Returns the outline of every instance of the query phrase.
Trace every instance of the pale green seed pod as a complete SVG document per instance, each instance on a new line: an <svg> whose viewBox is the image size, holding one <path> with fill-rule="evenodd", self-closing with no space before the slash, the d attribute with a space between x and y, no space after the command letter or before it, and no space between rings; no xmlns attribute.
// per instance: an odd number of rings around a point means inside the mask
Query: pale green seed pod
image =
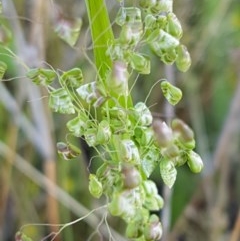
<svg viewBox="0 0 240 241"><path fill-rule="evenodd" d="M125 59L125 50L123 49L121 44L117 41L114 41L116 42L109 44L108 49L107 47L106 55L110 57L112 61L123 60Z"/></svg>
<svg viewBox="0 0 240 241"><path fill-rule="evenodd" d="M202 160L200 156L195 152L194 151L190 151L188 155L188 159L187 163L191 171L195 173L199 173L202 169L204 165Z"/></svg>
<svg viewBox="0 0 240 241"><path fill-rule="evenodd" d="M167 52L162 52L162 55L160 57L161 61L166 64L169 65L173 64L175 61L177 57L177 54L175 49L174 48L172 49L168 49Z"/></svg>
<svg viewBox="0 0 240 241"><path fill-rule="evenodd" d="M145 193L144 203L144 207L148 209L148 210L155 211L160 209L163 208L164 202L162 197L158 194L158 190L156 185L153 181L149 180L145 180L147 181L144 181L142 186Z"/></svg>
<svg viewBox="0 0 240 241"><path fill-rule="evenodd" d="M133 166L124 165L122 169L122 173L123 183L124 188L131 189L136 187L139 186L142 180L141 176L138 170Z"/></svg>
<svg viewBox="0 0 240 241"><path fill-rule="evenodd" d="M156 3L151 9L152 12L155 13L168 12L172 12L173 8L173 0L157 0Z"/></svg>
<svg viewBox="0 0 240 241"><path fill-rule="evenodd" d="M194 139L194 134L191 128L185 123L180 119L176 118L177 119L173 119L171 124L172 130L176 133L178 133L184 141L190 141Z"/></svg>
<svg viewBox="0 0 240 241"><path fill-rule="evenodd" d="M60 81L65 87L65 85L69 87L79 87L83 82L83 75L81 69L77 68L74 68L66 72L60 77Z"/></svg>
<svg viewBox="0 0 240 241"><path fill-rule="evenodd" d="M113 133L117 134L118 133L126 133L126 132L131 125L131 121L128 119L124 120L126 121L115 119L111 119L110 121L110 125Z"/></svg>
<svg viewBox="0 0 240 241"><path fill-rule="evenodd" d="M97 87L97 83L95 82L90 82L92 83L88 83L81 86L76 90L78 94L86 103L91 104L97 101L101 96L99 92Z"/></svg>
<svg viewBox="0 0 240 241"><path fill-rule="evenodd" d="M153 143L154 138L154 134L152 128L146 127L136 127L134 131L134 135L136 140L140 145L141 146L148 146L152 141Z"/></svg>
<svg viewBox="0 0 240 241"><path fill-rule="evenodd" d="M104 144L108 143L111 137L111 130L109 124L106 120L102 120L99 124L97 132L96 142L99 144Z"/></svg>
<svg viewBox="0 0 240 241"><path fill-rule="evenodd" d="M135 218L137 215L142 206L142 197L139 188L134 188L136 189L129 189L119 192L114 193L111 201L108 206L110 213L114 216L119 216L128 221Z"/></svg>
<svg viewBox="0 0 240 241"><path fill-rule="evenodd" d="M144 20L145 26L145 30L147 30L154 31L152 30L156 29L157 25L157 19L154 15L150 14L147 14Z"/></svg>
<svg viewBox="0 0 240 241"><path fill-rule="evenodd" d="M146 225L143 232L144 236L146 240L147 241L152 241L159 240L162 236L162 226L157 216L155 215L151 215L151 216L148 223Z"/></svg>
<svg viewBox="0 0 240 241"><path fill-rule="evenodd" d="M152 125L156 140L157 140L157 142L160 146L161 147L165 147L169 145L173 140L173 134L171 129L166 123L161 121L162 120L154 120Z"/></svg>
<svg viewBox="0 0 240 241"><path fill-rule="evenodd" d="M125 139L120 142L119 153L119 157L123 162L130 163L136 165L140 164L140 157L139 152L137 147L133 141L129 139Z"/></svg>
<svg viewBox="0 0 240 241"><path fill-rule="evenodd" d="M163 206L163 199L158 195L153 196L145 197L144 207L151 211L156 211L160 210Z"/></svg>
<svg viewBox="0 0 240 241"><path fill-rule="evenodd" d="M158 209L162 209L164 205L164 201L162 197L160 195L156 195L155 198L157 202L158 208Z"/></svg>
<svg viewBox="0 0 240 241"><path fill-rule="evenodd" d="M116 17L116 23L121 26L125 25L129 25L139 23L137 24L142 24L141 15L141 10L139 8L135 7L121 7Z"/></svg>
<svg viewBox="0 0 240 241"><path fill-rule="evenodd" d="M92 174L90 174L89 177L89 190L92 196L97 197L95 198L100 198L103 192L103 189L102 184L98 179L96 175Z"/></svg>
<svg viewBox="0 0 240 241"><path fill-rule="evenodd" d="M161 29L157 29L154 31L148 36L147 41L152 49L155 53L157 55L160 57L161 57L163 53L169 52L169 50L174 49L179 45L179 40L169 34L163 30Z"/></svg>
<svg viewBox="0 0 240 241"><path fill-rule="evenodd" d="M127 118L127 113L123 108L117 107L113 107L111 108L103 111L106 113L104 113L106 116L107 111L108 112L112 120L113 119L124 120L124 122Z"/></svg>
<svg viewBox="0 0 240 241"><path fill-rule="evenodd" d="M121 31L119 39L122 44L132 44L136 45L139 41L141 38L143 31L143 26L141 18L141 11L139 8L133 7L128 7L126 8L121 8L118 13L117 15L116 22L118 25L122 26L122 31Z"/></svg>
<svg viewBox="0 0 240 241"><path fill-rule="evenodd" d="M152 123L153 118L151 113L149 109L147 108L146 104L142 102L138 102L134 107L134 115L138 124L141 126L150 126Z"/></svg>
<svg viewBox="0 0 240 241"><path fill-rule="evenodd" d="M85 132L88 127L88 123L89 119L84 113L82 113L77 117L67 122L67 127L72 134L77 137L79 137L83 136Z"/></svg>
<svg viewBox="0 0 240 241"><path fill-rule="evenodd" d="M134 24L128 25L130 24L126 24L125 26L124 24L120 33L119 39L120 43L128 45L136 45L140 40L143 32L142 25Z"/></svg>
<svg viewBox="0 0 240 241"><path fill-rule="evenodd" d="M121 216L121 215L123 212L123 207L121 205L120 198L120 194L115 193L114 192L113 197L111 201L108 205L109 213L110 211L111 215L116 216Z"/></svg>
<svg viewBox="0 0 240 241"><path fill-rule="evenodd" d="M172 145L168 145L165 149L164 147L161 151L161 155L162 153L163 157L169 158L169 159L177 157L180 153L180 151L177 145L173 144L170 144Z"/></svg>
<svg viewBox="0 0 240 241"><path fill-rule="evenodd" d="M147 146L151 143L153 143L154 137L154 133L152 129L153 128L143 128L143 133L141 137L141 139L139 143L141 144L139 145Z"/></svg>
<svg viewBox="0 0 240 241"><path fill-rule="evenodd" d="M110 91L115 94L127 96L128 94L128 81L129 75L127 70L127 66L125 62L119 61L117 61L113 63L113 68L111 73L107 79L107 83L110 87L111 85Z"/></svg>
<svg viewBox="0 0 240 241"><path fill-rule="evenodd" d="M150 72L150 62L149 58L140 54L136 53L131 53L129 57L131 67L139 73L142 74L149 74Z"/></svg>
<svg viewBox="0 0 240 241"><path fill-rule="evenodd" d="M182 36L183 32L182 27L180 22L174 13L170 12L167 15L167 23L166 28L165 30L170 34L178 39L180 39Z"/></svg>
<svg viewBox="0 0 240 241"><path fill-rule="evenodd" d="M49 101L49 105L53 110L53 111L64 114L73 114L75 113L75 109L73 104L71 100L71 98L66 90L62 88L55 90L50 93Z"/></svg>
<svg viewBox="0 0 240 241"><path fill-rule="evenodd" d="M133 34L132 29L131 27L127 25L123 25L122 29L120 33L119 40L121 44L131 44L131 43L133 40Z"/></svg>
<svg viewBox="0 0 240 241"><path fill-rule="evenodd" d="M185 72L190 68L191 64L191 58L189 53L187 49L184 45L180 45L177 49L177 54L176 65L179 70L183 72Z"/></svg>
<svg viewBox="0 0 240 241"><path fill-rule="evenodd" d="M97 141L97 129L93 128L89 128L85 130L84 135L85 141L87 142L88 146L92 147L98 145L99 143Z"/></svg>
<svg viewBox="0 0 240 241"><path fill-rule="evenodd" d="M167 17L166 13L162 13L158 15L157 14L156 21L157 27L160 29L164 29L166 27L167 23L168 19L167 21Z"/></svg>
<svg viewBox="0 0 240 241"><path fill-rule="evenodd" d="M81 30L82 24L82 19L79 18L71 19L72 20L60 18L55 22L55 26L54 30L60 38L72 47L76 44L77 41Z"/></svg>
<svg viewBox="0 0 240 241"><path fill-rule="evenodd" d="M79 148L72 144L68 143L67 144L63 142L58 142L57 145L58 154L65 160L70 160L78 156L81 152Z"/></svg>
<svg viewBox="0 0 240 241"><path fill-rule="evenodd" d="M127 13L126 12L126 8L121 7L118 12L116 16L115 22L120 26L124 26L122 25L126 24Z"/></svg>
<svg viewBox="0 0 240 241"><path fill-rule="evenodd" d="M183 165L187 162L187 156L185 154L181 154L183 155L180 155L174 158L174 163L176 167L179 167Z"/></svg>
<svg viewBox="0 0 240 241"><path fill-rule="evenodd" d="M52 70L51 69L35 68L36 69L31 69L28 71L26 76L34 82L32 83L38 84L36 85L41 85L46 86L50 85L56 77L57 76L55 72Z"/></svg>
<svg viewBox="0 0 240 241"><path fill-rule="evenodd" d="M140 230L139 229L139 224L138 224L134 222L129 222L131 223L128 223L126 230L126 237L130 239L134 239L139 238L142 234Z"/></svg>
<svg viewBox="0 0 240 241"><path fill-rule="evenodd" d="M152 196L158 195L158 190L156 185L153 181L149 180L145 180L142 185L143 185L143 187L145 191L146 196L150 196L154 195Z"/></svg>
<svg viewBox="0 0 240 241"><path fill-rule="evenodd" d="M182 96L182 91L178 88L172 85L172 84L165 80L161 82L161 88L164 96L171 105L175 105L181 100Z"/></svg>
<svg viewBox="0 0 240 241"><path fill-rule="evenodd" d="M151 146L151 148L145 153L144 154L141 158L141 165L143 173L148 179L150 175L151 175L155 168L160 158L160 156L159 149L154 147L155 146Z"/></svg>
<svg viewBox="0 0 240 241"><path fill-rule="evenodd" d="M116 166L114 162L116 161L114 160L110 160L112 161L105 161L97 170L96 174L99 180L102 184L104 192L107 196L112 197L114 191L116 191L116 183L119 184L121 180L120 179L119 170ZM117 162L116 164L118 164Z"/></svg>
<svg viewBox="0 0 240 241"><path fill-rule="evenodd" d="M184 148L186 148L192 150L195 146L194 134L191 128L185 123L182 120L178 119L174 119L172 122L171 127L172 125L172 129L174 132L174 134Z"/></svg>
<svg viewBox="0 0 240 241"><path fill-rule="evenodd" d="M172 161L163 159L163 160L160 161L160 172L163 180L166 185L170 188L172 187L176 180L177 172L177 171L173 162Z"/></svg>
<svg viewBox="0 0 240 241"><path fill-rule="evenodd" d="M0 61L0 80L2 80L5 73L7 69L7 66L4 62Z"/></svg>
<svg viewBox="0 0 240 241"><path fill-rule="evenodd" d="M147 9L152 7L156 5L157 0L140 0L139 3L139 4L142 8L146 8Z"/></svg>

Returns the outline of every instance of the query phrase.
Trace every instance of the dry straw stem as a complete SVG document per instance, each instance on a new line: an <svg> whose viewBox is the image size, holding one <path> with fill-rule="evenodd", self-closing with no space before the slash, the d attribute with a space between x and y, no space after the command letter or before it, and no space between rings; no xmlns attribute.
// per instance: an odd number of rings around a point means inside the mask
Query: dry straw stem
<svg viewBox="0 0 240 241"><path fill-rule="evenodd" d="M238 213L238 216L235 223L230 239L230 241L238 241L240 238L240 210Z"/></svg>

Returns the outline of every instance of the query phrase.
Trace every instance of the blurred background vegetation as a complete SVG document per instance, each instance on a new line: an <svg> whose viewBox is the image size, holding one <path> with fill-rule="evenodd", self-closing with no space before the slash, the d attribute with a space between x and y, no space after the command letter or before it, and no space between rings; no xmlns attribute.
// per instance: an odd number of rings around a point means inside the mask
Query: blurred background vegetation
<svg viewBox="0 0 240 241"><path fill-rule="evenodd" d="M23 225L29 223L45 223L49 224L66 223L83 216L91 210L104 204L105 200L95 200L88 193L88 174L99 165L99 159L94 156L93 150L87 148L85 143L79 139L76 143L82 150L81 156L69 162L61 159L57 156L55 143L65 139L67 132L65 125L67 118L61 115L51 113L48 107L48 99L46 90L36 86L23 76L26 74L22 62L31 68L45 64L64 71L76 66L82 68L85 79L91 82L96 76L86 55L92 59L90 34L84 1L78 0L35 1L25 0L3 0L3 15L0 21L8 26L13 35L7 46L19 57L9 57L5 49L0 47L0 60L6 62L8 66L4 79L0 84L0 241L13 241L15 233ZM174 66L166 67L153 55L152 70L150 76L139 76L133 90L134 101L144 100L155 81L161 78L171 78L182 88L184 95L183 99L174 110L175 115L181 118L194 129L197 142L197 150L202 157L206 167L200 175L191 174L187 167L179 170L176 184L171 191L164 189L158 170L152 175L166 201L166 210L160 213L165 229L164 241L209 241L226 240L235 241L240 240L240 110L240 0L195 0L174 1L174 11L182 23L184 34L182 42L187 46L192 57L192 67L186 74L179 73ZM70 226L63 231L55 240L108 240L106 223L103 219L105 212L95 212L85 220ZM83 25L77 45L73 49L59 38L53 29L56 24L68 22L77 17L83 18ZM155 86L147 102L154 115L170 120L173 116L167 114L165 104L159 88ZM41 240L51 232L57 231L59 227L49 226L28 226L23 231L34 240ZM119 233L114 240L123 240L124 224L117 219L108 217L111 227ZM112 22L120 3L113 0L106 0ZM1 42L8 37L1 27L0 32ZM118 29L113 25L117 37Z"/></svg>

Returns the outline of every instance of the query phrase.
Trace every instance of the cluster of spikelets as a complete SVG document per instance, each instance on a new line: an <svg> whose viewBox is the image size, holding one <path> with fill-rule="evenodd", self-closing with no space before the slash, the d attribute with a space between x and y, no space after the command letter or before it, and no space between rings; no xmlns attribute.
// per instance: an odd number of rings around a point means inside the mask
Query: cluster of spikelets
<svg viewBox="0 0 240 241"><path fill-rule="evenodd" d="M30 69L26 74L35 84L45 86L49 92L49 105L53 111L63 114L75 115L66 124L70 134L78 138L83 138L90 147L94 148L102 159L102 163L95 174L89 174L89 190L94 197L99 198L104 194L109 202L108 207L111 214L123 218L127 224L126 233L127 237L137 241L158 240L162 234L160 218L150 212L162 209L164 202L159 194L155 183L148 178L155 168L159 167L161 176L165 184L171 188L176 180L177 168L187 163L192 172L200 172L203 166L200 156L193 151L195 144L193 131L181 120L174 118L169 126L162 120L153 119L151 112L144 102L139 102L134 105L130 96L128 83L132 70L142 74L149 74L151 70L150 57L138 51L147 44L153 52L166 64L176 63L177 68L185 73L191 64L190 56L185 46L180 43L182 32L181 24L172 10L172 0L140 0L138 7L134 6L126 7L121 6L114 21L120 28L119 36L113 41L106 43L108 46L106 54L110 57L112 64L105 74L104 79L100 78L93 82L85 82L80 68L74 68L63 73L58 73L51 69L40 68ZM165 80L160 83L163 94L172 105L177 104L182 96L182 92ZM58 151L64 159L70 159L79 155L80 151L77 147L70 143L61 142L57 144ZM4 63L0 62L0 79L4 74L7 67ZM59 87L55 88L53 84L58 79Z"/></svg>

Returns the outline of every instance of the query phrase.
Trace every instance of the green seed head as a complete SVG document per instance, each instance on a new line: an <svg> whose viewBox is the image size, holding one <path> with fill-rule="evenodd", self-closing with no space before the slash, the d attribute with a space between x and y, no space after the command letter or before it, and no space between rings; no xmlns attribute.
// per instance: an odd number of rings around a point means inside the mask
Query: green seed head
<svg viewBox="0 0 240 241"><path fill-rule="evenodd" d="M149 74L150 72L150 62L149 58L144 56L140 54L134 53L132 53L129 58L130 60L130 64L133 69L137 71L141 74Z"/></svg>
<svg viewBox="0 0 240 241"><path fill-rule="evenodd" d="M71 98L66 90L62 88L55 90L50 93L49 102L49 106L54 110L52 111L58 112L64 114L74 114L75 112L74 106L71 100Z"/></svg>
<svg viewBox="0 0 240 241"><path fill-rule="evenodd" d="M27 73L27 77L32 80L34 84L40 85L47 86L51 84L56 77L56 73L53 70L49 69L37 68L35 69L30 69Z"/></svg>
<svg viewBox="0 0 240 241"><path fill-rule="evenodd" d="M89 190L92 195L97 198L101 197L103 190L102 184L101 183L98 179L96 175L92 174L90 174L89 179Z"/></svg>
<svg viewBox="0 0 240 241"><path fill-rule="evenodd" d="M190 151L190 153L188 155L187 163L191 171L195 173L199 173L202 169L204 165L202 160L200 156L196 153L194 151Z"/></svg>
<svg viewBox="0 0 240 241"><path fill-rule="evenodd" d="M85 113L80 113L80 115L71 120L66 123L67 127L72 134L77 137L81 137L85 132L88 127L89 118L87 117Z"/></svg>
<svg viewBox="0 0 240 241"><path fill-rule="evenodd" d="M160 161L160 172L163 180L166 185L170 188L172 187L176 180L177 172L175 165L173 161L163 159L163 160Z"/></svg>
<svg viewBox="0 0 240 241"><path fill-rule="evenodd" d="M79 87L83 82L83 75L81 69L77 68L74 68L66 72L61 76L60 81L64 86L73 87Z"/></svg>
<svg viewBox="0 0 240 241"><path fill-rule="evenodd" d="M141 176L138 170L133 166L131 166L125 165L122 170L123 182L123 184L125 188L130 189L134 188L140 185L142 178L141 180Z"/></svg>
<svg viewBox="0 0 240 241"><path fill-rule="evenodd" d="M161 147L165 147L169 145L172 142L173 138L173 134L171 128L168 127L166 123L159 120L154 120L152 126L154 131L155 137L158 143Z"/></svg>
<svg viewBox="0 0 240 241"><path fill-rule="evenodd" d="M167 14L167 20L166 31L170 34L178 39L180 39L182 36L183 32L180 21L178 19L174 13L171 12Z"/></svg>
<svg viewBox="0 0 240 241"><path fill-rule="evenodd" d="M146 104L142 102L138 102L134 107L134 113L137 123L141 126L148 126L152 124L152 122L153 118L151 113L149 109L147 108Z"/></svg>
<svg viewBox="0 0 240 241"><path fill-rule="evenodd" d="M162 236L162 226L160 222L159 221L158 217L155 215L151 215L149 222L146 225L144 229L144 236L147 241L152 241L159 240Z"/></svg>
<svg viewBox="0 0 240 241"><path fill-rule="evenodd" d="M177 54L176 65L179 70L183 72L185 72L190 68L191 64L191 58L189 53L187 49L184 45L180 45L177 49Z"/></svg>
<svg viewBox="0 0 240 241"><path fill-rule="evenodd" d="M164 96L168 101L170 104L175 105L181 100L182 96L182 91L178 88L173 85L167 81L162 81L161 84L161 88Z"/></svg>
<svg viewBox="0 0 240 241"><path fill-rule="evenodd" d="M120 95L124 95L127 96L128 94L128 80L129 76L126 63L125 63L121 61L117 61L113 63L113 68L111 73L107 81L109 86L111 86L110 92Z"/></svg>
<svg viewBox="0 0 240 241"><path fill-rule="evenodd" d="M157 0L140 0L139 4L142 8L146 8L147 9L155 6L157 2Z"/></svg>
<svg viewBox="0 0 240 241"><path fill-rule="evenodd" d="M172 12L173 6L173 0L156 0L156 3L151 9L152 12L155 13L168 12Z"/></svg>

